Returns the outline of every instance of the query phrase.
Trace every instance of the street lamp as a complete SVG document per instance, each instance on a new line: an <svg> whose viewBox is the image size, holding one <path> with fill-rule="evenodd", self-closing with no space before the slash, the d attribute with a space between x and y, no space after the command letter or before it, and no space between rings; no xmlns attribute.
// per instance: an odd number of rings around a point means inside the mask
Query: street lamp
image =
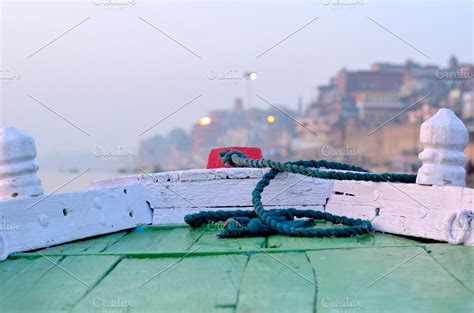
<svg viewBox="0 0 474 313"><path fill-rule="evenodd" d="M270 124L274 123L275 121L276 120L274 115L268 115L267 118L267 122Z"/></svg>
<svg viewBox="0 0 474 313"><path fill-rule="evenodd" d="M248 80L247 89L247 97L248 107L250 108L252 104L252 81L255 81L257 78L257 73L254 71L249 71L245 73L245 78L246 76Z"/></svg>
<svg viewBox="0 0 474 313"><path fill-rule="evenodd" d="M206 116L207 117L203 117L199 119L198 120L198 124L202 126L206 126L210 124L211 124L212 120L210 117Z"/></svg>

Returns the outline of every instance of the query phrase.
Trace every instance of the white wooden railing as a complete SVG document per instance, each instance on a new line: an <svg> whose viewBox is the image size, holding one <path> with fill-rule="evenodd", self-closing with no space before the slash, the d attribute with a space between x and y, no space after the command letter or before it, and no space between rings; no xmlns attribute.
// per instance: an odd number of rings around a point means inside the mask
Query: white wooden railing
<svg viewBox="0 0 474 313"><path fill-rule="evenodd" d="M201 169L128 176L93 182L89 191L43 195L40 180L36 174L38 168L34 161L36 154L34 139L12 127L0 128L0 260L6 259L10 253L41 248L92 236L128 229L140 224L183 223L184 215L202 210L213 210L252 209L251 193L255 185L266 170L241 168ZM434 116L422 124L420 136L424 149L419 156L424 165L418 171L417 184L407 184L325 180L284 173L278 176L265 191L263 199L266 208L280 208L291 207L321 210L340 215L370 219L377 231L442 241L458 244L474 245L473 225L474 207L474 189L465 187L466 172L464 167L467 160L463 152L468 142L468 133L463 123L449 109L440 109Z"/></svg>

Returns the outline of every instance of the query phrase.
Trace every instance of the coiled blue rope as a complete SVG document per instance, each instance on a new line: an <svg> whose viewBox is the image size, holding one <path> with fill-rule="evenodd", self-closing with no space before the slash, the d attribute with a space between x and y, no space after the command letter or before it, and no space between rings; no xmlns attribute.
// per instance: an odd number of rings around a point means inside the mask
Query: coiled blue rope
<svg viewBox="0 0 474 313"><path fill-rule="evenodd" d="M334 215L326 212L311 210L301 210L293 208L278 210L265 210L261 200L261 194L279 172L295 173L313 177L325 179L370 181L379 182L391 182L414 183L417 175L389 173L374 174L360 167L347 164L322 160L311 160L291 162L280 162L267 159L252 160L240 151L222 151L219 156L224 164L237 167L270 168L257 184L252 193L252 202L255 210L249 211L240 210L230 211L204 211L196 214L186 215L184 219L186 223L193 227L198 227L206 224L226 221L224 229L217 235L222 238L250 236L266 236L274 234L281 234L290 236L309 237L346 237L366 234L373 231L371 221ZM315 220L323 220L335 224L346 225L343 227L321 228L314 227Z"/></svg>

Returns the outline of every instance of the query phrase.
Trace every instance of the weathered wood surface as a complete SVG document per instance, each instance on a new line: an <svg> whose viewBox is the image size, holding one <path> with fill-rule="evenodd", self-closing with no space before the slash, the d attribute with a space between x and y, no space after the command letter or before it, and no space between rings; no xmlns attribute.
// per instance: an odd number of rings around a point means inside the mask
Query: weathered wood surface
<svg viewBox="0 0 474 313"><path fill-rule="evenodd" d="M47 256L100 255L118 255L142 257L153 257L176 256L185 255L188 251L198 248L192 255L200 255L204 256L212 254L254 252L261 252L261 248L270 248L275 252L281 253L295 251L311 251L315 250L390 247L402 247L423 246L423 244L414 240L393 235L378 233L362 236L342 238L308 238L292 237L277 235L266 238L262 237L250 237L235 239L220 239L216 235L224 226L220 223L204 226L196 229L185 225L159 225L143 226L135 230L124 231L95 238L52 247L41 250L41 254ZM13 256L28 257L39 256L34 252L15 253Z"/></svg>
<svg viewBox="0 0 474 313"><path fill-rule="evenodd" d="M466 249L459 245L433 244L429 244L426 248L432 258L441 265L444 269L464 286L474 294L474 248Z"/></svg>
<svg viewBox="0 0 474 313"><path fill-rule="evenodd" d="M469 188L445 186L424 186L413 184L380 183L345 181L335 181L333 189L333 193L325 208L327 212L339 215L346 215L371 220L375 229L389 233L447 241L448 221L451 215L458 212L462 209L467 209L474 212L474 205L472 201L472 192ZM474 245L474 237L472 233L464 244ZM462 231L456 228L452 231L456 236L460 236ZM339 194L342 191L344 195Z"/></svg>
<svg viewBox="0 0 474 313"><path fill-rule="evenodd" d="M10 259L0 264L0 312L243 312L430 312L470 312L474 309L472 273L472 260L474 248L444 244L425 244L409 239L378 233L357 238L300 238L277 236L241 239L218 239L215 235L217 230L206 227L195 229L184 226L151 226L135 231L128 231L33 252L16 254Z"/></svg>
<svg viewBox="0 0 474 313"><path fill-rule="evenodd" d="M334 238L316 238L292 237L277 235L268 237L267 246L276 251L303 250L307 251L310 250L338 249L351 248L366 248L389 247L398 247L417 246L421 243L403 237L386 234L375 233L374 235L368 235L345 238L345 240L334 240Z"/></svg>
<svg viewBox="0 0 474 313"><path fill-rule="evenodd" d="M65 312L81 300L91 288L102 279L103 275L120 261L120 256L97 256L92 263L89 257L82 256L76 257L42 257L29 261L30 264L23 268L19 264L15 267L16 272L7 280L1 280L0 307L1 312ZM0 263L0 271L4 270L4 264L13 263L21 263L21 259Z"/></svg>
<svg viewBox="0 0 474 313"><path fill-rule="evenodd" d="M151 230L137 231L133 231L126 235L117 243L107 248L104 252L107 253L132 253L138 251L142 253L167 253L187 251L203 234L200 230L191 229L188 227L177 227L175 228L168 228Z"/></svg>
<svg viewBox="0 0 474 313"><path fill-rule="evenodd" d="M266 170L241 168L233 169L226 168L209 170L201 169L182 171L135 175L121 178L93 182L92 187L97 188L109 187L140 183L144 185L147 192L148 200L153 208L166 209L192 208L199 209L207 208L252 207L251 192ZM289 173L281 173L266 190L262 199L263 203L274 206L291 205L297 206L310 205L323 205L326 201L326 197L330 195L332 187L332 182Z"/></svg>
<svg viewBox="0 0 474 313"><path fill-rule="evenodd" d="M79 239L118 231L135 227L139 224L149 224L152 220L152 213L146 202L143 188L140 184L133 186L108 188L76 193L54 194L42 196L9 200L0 202L0 260L5 259L11 252L25 251L54 245Z"/></svg>
<svg viewBox="0 0 474 313"><path fill-rule="evenodd" d="M375 230L396 234L447 241L447 233L450 228L448 222L451 216L465 210L474 212L474 189L451 186L426 186L410 184L323 180L292 174L282 173L277 176L263 194L263 203L268 208L284 208L288 207L307 208L326 211L335 214L372 220ZM251 194L256 184L266 170L239 168L225 168L209 170L195 170L135 175L115 179L94 182L91 188L99 188L140 183L144 185L146 198L153 210L153 220L154 224L175 223L183 223L184 215L206 210L252 209ZM454 224L452 235L459 238L464 232ZM466 238L464 244L474 245L474 230ZM474 226L471 221L470 229Z"/></svg>
<svg viewBox="0 0 474 313"><path fill-rule="evenodd" d="M240 287L239 297L239 301L236 312L242 313L251 312L312 312L313 310L317 289L317 283L314 270L305 253L291 253L276 255L265 253L259 253L251 256L248 264L244 273Z"/></svg>
<svg viewBox="0 0 474 313"><path fill-rule="evenodd" d="M306 252L315 269L319 287L318 294L317 312L332 312L344 309L356 312L472 312L474 305L473 294L448 273L421 247L380 248L376 249L366 249L318 251ZM468 247L462 247L466 249L473 249Z"/></svg>

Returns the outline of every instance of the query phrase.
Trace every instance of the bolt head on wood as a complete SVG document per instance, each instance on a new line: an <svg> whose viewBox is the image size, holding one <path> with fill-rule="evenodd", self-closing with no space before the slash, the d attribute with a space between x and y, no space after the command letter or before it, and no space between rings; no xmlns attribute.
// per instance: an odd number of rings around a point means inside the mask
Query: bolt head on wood
<svg viewBox="0 0 474 313"><path fill-rule="evenodd" d="M20 131L14 127L0 128L0 200L35 196L42 195L43 191L40 180L36 174L38 167L34 160L36 156L36 150L35 143L32 137Z"/></svg>
<svg viewBox="0 0 474 313"><path fill-rule="evenodd" d="M421 127L420 134L420 140L425 149L418 155L423 164L418 171L417 180L417 184L428 185L447 186L465 186L466 171L464 167L467 161L467 159L463 152L468 143L468 131L463 123L451 110L442 108L434 116L424 122Z"/></svg>

